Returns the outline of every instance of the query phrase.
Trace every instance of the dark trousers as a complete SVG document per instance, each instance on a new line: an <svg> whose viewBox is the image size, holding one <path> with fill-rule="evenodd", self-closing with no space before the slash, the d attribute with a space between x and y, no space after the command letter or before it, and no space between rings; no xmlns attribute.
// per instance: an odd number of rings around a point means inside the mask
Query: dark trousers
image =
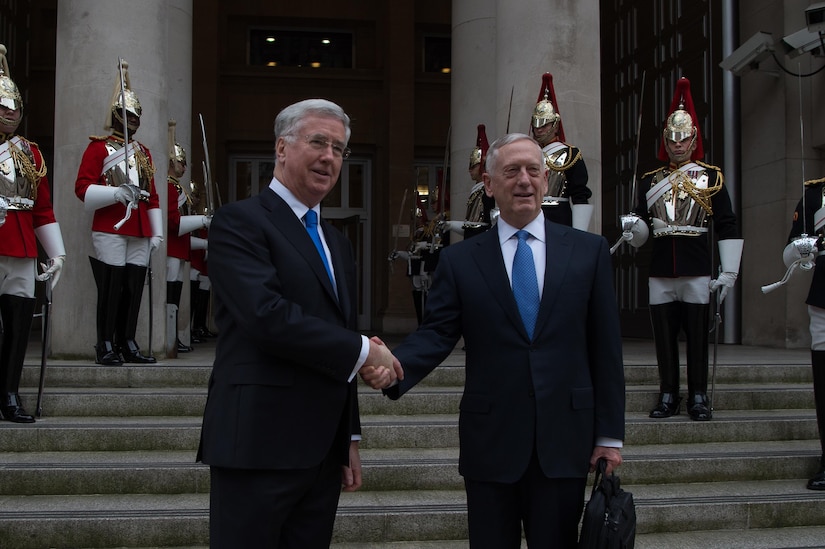
<svg viewBox="0 0 825 549"><path fill-rule="evenodd" d="M521 545L522 524L528 546L532 549L576 549L578 533L578 525L583 511L586 477L577 478L551 479L544 476L535 453L526 472L518 482L509 484L476 481L465 478L467 496L470 549L518 549Z"/></svg>
<svg viewBox="0 0 825 549"><path fill-rule="evenodd" d="M252 548L259 549L329 549L335 516L341 488L341 466L328 457L321 465L307 469L273 470L254 470L211 467L210 512L210 549L222 549Z"/></svg>

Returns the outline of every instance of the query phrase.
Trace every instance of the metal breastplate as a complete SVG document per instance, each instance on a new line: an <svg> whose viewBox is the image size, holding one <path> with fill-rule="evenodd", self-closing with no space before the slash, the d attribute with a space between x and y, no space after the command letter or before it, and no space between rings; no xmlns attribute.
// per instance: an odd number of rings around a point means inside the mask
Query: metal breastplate
<svg viewBox="0 0 825 549"><path fill-rule="evenodd" d="M712 212L710 205L710 197L718 191L721 185L709 187L710 177L707 170L696 165L699 169L685 172L680 170L673 171L661 170L653 175L651 189L661 182L670 177L669 188L657 198L653 204L648 205L651 216L654 238L662 236L698 236L707 232L707 215Z"/></svg>
<svg viewBox="0 0 825 549"><path fill-rule="evenodd" d="M151 175L146 168L149 164L147 157L137 142L132 142L129 148L128 163L128 171L123 160L115 163L103 173L108 186L118 186L127 183L137 186L141 191L151 192ZM123 144L115 141L106 141L105 146L110 158L113 153L120 153L122 160ZM148 201L148 196L141 195L140 201Z"/></svg>
<svg viewBox="0 0 825 549"><path fill-rule="evenodd" d="M6 201L10 210L32 210L36 197L37 182L31 177L27 177L20 163L28 162L32 171L34 170L34 157L27 143L16 136L0 145L0 194Z"/></svg>
<svg viewBox="0 0 825 549"><path fill-rule="evenodd" d="M567 181L565 171L569 166L572 160L571 157L572 150L567 146L562 147L549 152L545 149L544 156L546 165L548 169L548 190L546 195L543 199L543 205L554 205L560 202L569 200L564 196Z"/></svg>
<svg viewBox="0 0 825 549"><path fill-rule="evenodd" d="M467 202L467 208L464 227L479 227L489 223L489 219L486 219L486 213L484 208L483 199L485 192L483 184L477 183L472 189Z"/></svg>

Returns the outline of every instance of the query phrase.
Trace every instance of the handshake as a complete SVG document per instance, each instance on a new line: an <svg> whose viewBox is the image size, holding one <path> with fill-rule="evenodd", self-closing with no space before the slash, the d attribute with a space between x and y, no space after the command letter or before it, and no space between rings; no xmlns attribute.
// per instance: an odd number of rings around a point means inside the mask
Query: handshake
<svg viewBox="0 0 825 549"><path fill-rule="evenodd" d="M399 380L403 380L404 376L403 370L398 360L380 338L373 336L370 340L370 347L368 356L363 366L359 369L359 373L364 382L374 389L384 389L393 385Z"/></svg>

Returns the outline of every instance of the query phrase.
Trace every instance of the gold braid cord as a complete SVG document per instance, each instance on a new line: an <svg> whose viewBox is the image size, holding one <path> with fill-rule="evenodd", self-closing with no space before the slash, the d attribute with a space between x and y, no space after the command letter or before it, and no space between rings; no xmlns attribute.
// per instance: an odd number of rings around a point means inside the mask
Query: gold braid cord
<svg viewBox="0 0 825 549"><path fill-rule="evenodd" d="M696 187L691 179L682 170L676 170L673 178L671 181L672 188L670 192L678 194L681 192L685 192L710 215L713 215L711 198L722 189L724 178L720 170L716 167L697 161L696 163L701 166L713 171L716 175L716 184L707 188L700 188Z"/></svg>
<svg viewBox="0 0 825 549"><path fill-rule="evenodd" d="M554 171L558 172L562 172L567 170L575 163L582 158L580 149L578 152L569 159L569 161L561 165L557 165L552 161L552 157L556 156L561 153L555 153L551 155L545 154L545 162L548 168ZM574 150L572 146L567 145L568 150L570 151Z"/></svg>
<svg viewBox="0 0 825 549"><path fill-rule="evenodd" d="M36 200L37 196L38 188L40 181L48 172L44 161L39 169L36 166L33 155L30 149L26 152L17 147L13 141L9 141L9 150L15 164L20 170L25 178L30 181L32 185L31 196L31 200Z"/></svg>

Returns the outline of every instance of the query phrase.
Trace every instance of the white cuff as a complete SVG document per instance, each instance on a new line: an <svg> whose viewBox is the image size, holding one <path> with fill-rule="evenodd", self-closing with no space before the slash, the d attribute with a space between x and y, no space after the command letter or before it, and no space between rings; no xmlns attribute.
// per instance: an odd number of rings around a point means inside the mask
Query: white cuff
<svg viewBox="0 0 825 549"><path fill-rule="evenodd" d="M65 245L64 244L61 231L58 223L54 222L35 228L34 231L48 258L52 258L66 255Z"/></svg>

